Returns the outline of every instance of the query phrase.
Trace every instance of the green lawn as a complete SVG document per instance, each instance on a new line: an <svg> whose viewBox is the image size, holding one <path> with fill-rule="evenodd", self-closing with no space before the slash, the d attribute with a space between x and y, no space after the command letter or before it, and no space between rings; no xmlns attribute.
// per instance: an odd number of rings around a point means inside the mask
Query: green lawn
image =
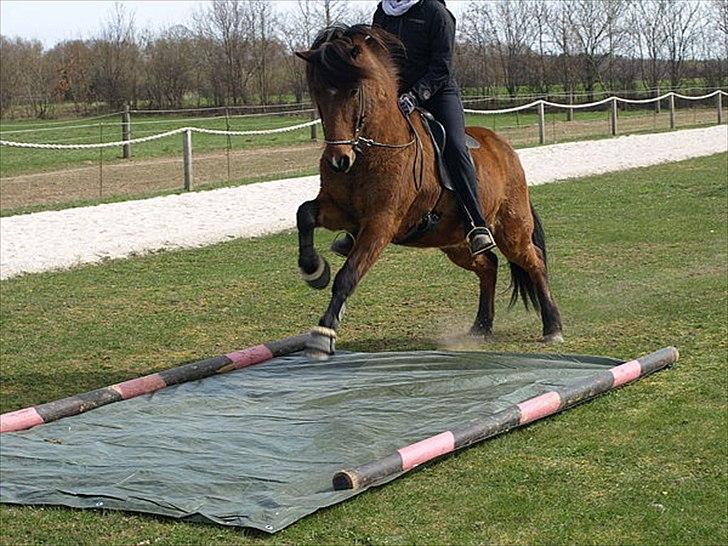
<svg viewBox="0 0 728 546"><path fill-rule="evenodd" d="M533 188L532 199L544 220L550 245L552 285L564 319L567 343L553 350L631 358L672 343L680 349L682 359L672 368L574 409L420 468L399 480L307 518L273 537L199 524L184 524L152 517L50 508L2 507L0 531L3 544L317 544L340 543L375 544L723 544L728 541L727 504L728 421L726 404L728 167L725 154ZM297 278L294 233L264 238L233 241L197 250L163 253L63 272L27 276L0 282L2 375L0 407L5 411L118 382L192 359L299 332L314 324L328 299L328 291L312 293ZM372 351L438 348L444 335L465 331L476 311L476 281L470 273L454 269L441 253L392 247L352 297L340 335L341 349ZM497 351L545 351L536 341L541 329L537 317L519 308L506 312L507 295L498 301L494 341L474 348ZM331 242L331 233L318 236L321 248ZM501 290L507 287L506 267L501 267Z"/></svg>

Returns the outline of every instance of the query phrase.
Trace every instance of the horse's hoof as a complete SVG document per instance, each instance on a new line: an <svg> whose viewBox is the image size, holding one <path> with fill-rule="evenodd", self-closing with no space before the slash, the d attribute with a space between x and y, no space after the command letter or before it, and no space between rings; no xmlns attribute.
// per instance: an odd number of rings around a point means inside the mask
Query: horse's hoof
<svg viewBox="0 0 728 546"><path fill-rule="evenodd" d="M548 344L556 344L565 342L563 336L561 332L557 332L555 333L546 335L542 338L541 342Z"/></svg>
<svg viewBox="0 0 728 546"><path fill-rule="evenodd" d="M313 273L307 274L303 269L299 269L302 278L312 288L319 290L326 288L330 281L331 272L330 271L330 267L327 261L323 257L318 256L319 259L317 268Z"/></svg>
<svg viewBox="0 0 728 546"><path fill-rule="evenodd" d="M316 360L326 360L335 353L336 331L327 327L315 326L311 331L309 338L306 343L306 354L308 358Z"/></svg>

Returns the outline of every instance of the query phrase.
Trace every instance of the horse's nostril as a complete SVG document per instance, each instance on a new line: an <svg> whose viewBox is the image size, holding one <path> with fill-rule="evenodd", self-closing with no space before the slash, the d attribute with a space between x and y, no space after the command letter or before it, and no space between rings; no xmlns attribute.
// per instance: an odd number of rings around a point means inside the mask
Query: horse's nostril
<svg viewBox="0 0 728 546"><path fill-rule="evenodd" d="M343 156L339 159L339 166L340 170L345 172L349 170L350 164L350 159L347 155Z"/></svg>

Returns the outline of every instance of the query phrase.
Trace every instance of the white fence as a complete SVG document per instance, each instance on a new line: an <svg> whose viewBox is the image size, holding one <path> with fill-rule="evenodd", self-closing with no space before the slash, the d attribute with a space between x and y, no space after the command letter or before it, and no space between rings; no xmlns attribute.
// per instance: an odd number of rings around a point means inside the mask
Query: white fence
<svg viewBox="0 0 728 546"><path fill-rule="evenodd" d="M122 147L124 159L130 157L130 146L183 134L184 172L184 187L189 190L192 185L192 134L197 133L231 137L268 135L300 130L309 127L312 131L312 139L316 138L315 128L322 120L316 119L303 123L272 129L248 130L243 131L221 130L191 126L183 127L138 138L129 138L130 132L129 116L131 110L100 116L96 119L123 114L122 129L123 139L116 142L105 142L81 144L48 143L28 142L0 139L0 146L35 149L54 150L80 150ZM728 95L724 90L717 90L700 96L690 96L672 92L648 99L630 99L616 96L612 96L590 103L559 103L541 99L516 107L501 109L464 109L464 113L476 115L491 115L512 113L535 109L538 114L539 143L544 145L546 138L545 107L567 110L570 114L569 119L573 119L573 111L610 104L610 122L612 135L618 135L618 104L649 104L667 100L669 105L670 119L670 128L675 129L675 98L690 101L697 101L715 98L716 120L718 124L723 123L723 106L722 97ZM91 127L98 126L93 124L81 124L12 130L3 130L0 135L30 133L51 130ZM246 114L235 116L226 115L208 119L243 117L276 114L313 114L314 110L308 109L260 114ZM178 111L148 111L154 113L169 113ZM193 121L202 118L190 118L177 121ZM165 123L156 121L136 123Z"/></svg>

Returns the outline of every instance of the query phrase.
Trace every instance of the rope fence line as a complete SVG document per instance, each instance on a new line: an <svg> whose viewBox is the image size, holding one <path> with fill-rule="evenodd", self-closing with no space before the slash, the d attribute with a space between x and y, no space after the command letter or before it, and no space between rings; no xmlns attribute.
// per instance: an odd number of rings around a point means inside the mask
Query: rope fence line
<svg viewBox="0 0 728 546"><path fill-rule="evenodd" d="M240 131L232 131L212 129L197 127L183 127L164 132L143 137L113 142L86 144L66 144L21 142L5 140L0 140L0 146L43 149L93 149L111 147L125 146L147 142L186 132L226 136L260 136L294 131L317 125L322 121L318 118L307 122L278 128ZM704 100L713 97L728 96L724 90L715 90L714 92L699 96L688 96L673 92L669 92L657 97L649 99L629 99L613 96L592 103L572 104L559 103L543 100L537 100L527 104L511 108L490 110L464 109L464 113L480 115L511 113L537 107L542 115L544 106L563 109L581 109L599 106L610 102L614 105L619 102L631 104L645 104L662 100L678 98L691 101ZM75 127L98 127L102 124L88 124Z"/></svg>
<svg viewBox="0 0 728 546"><path fill-rule="evenodd" d="M463 95L463 103L483 102L494 101L515 101L529 99L539 99L545 97L554 97L573 98L594 96L597 95L616 95L633 93L646 94L654 93L665 90L658 88L649 88L651 89L633 90L607 91L594 91L590 93L583 92L579 93L557 92L539 93L521 94L515 97L508 95L503 96L485 95ZM682 88L682 91L697 91L709 89L714 90L716 87L696 86ZM650 97L647 101L653 101L656 97Z"/></svg>
<svg viewBox="0 0 728 546"><path fill-rule="evenodd" d="M258 105L238 105L211 107L186 108L180 109L138 109L130 110L130 113L146 114L147 113L170 113L181 112L204 111L220 111L229 110L264 109L269 108L273 109L277 108L301 106L311 106L311 102L299 102L295 103L289 103ZM269 112L273 114L278 112Z"/></svg>
<svg viewBox="0 0 728 546"><path fill-rule="evenodd" d="M242 114L225 116L216 116L174 119L160 120L153 120L135 121L134 126L141 125L168 124L183 122L195 121L204 123L210 120L242 119L263 117L291 115L302 115L315 113L315 109L307 109L305 110L298 110L270 113ZM57 131L61 129L99 128L100 125L107 127L118 127L118 123L111 123L107 122L101 124L98 123L90 124L68 125L52 127L31 128L7 130L0 128L0 134L16 134L38 132Z"/></svg>
<svg viewBox="0 0 728 546"><path fill-rule="evenodd" d="M700 96L689 96L683 95L673 92L669 92L657 97L646 99L628 99L616 96L611 96L601 100L590 103L580 103L570 104L552 102L541 99L522 105L510 108L493 110L464 109L464 113L488 115L486 114L493 114L510 113L532 108L541 105L564 109L580 109L598 106L613 101L634 104L645 104L660 101L671 97L675 97L687 100L703 100L717 95L728 96L727 92L720 90L713 91L715 92Z"/></svg>
<svg viewBox="0 0 728 546"><path fill-rule="evenodd" d="M317 141L317 127L322 121L317 118L314 110L288 111L295 114L309 114L312 120L287 126L266 129L232 130L230 120L234 118L257 116L256 114L231 116L227 110L224 116L183 119L177 120L203 122L211 119L219 123L225 119L225 130L195 126L178 127L162 132L152 124L161 122L154 120L136 122L144 125L133 131L128 107L122 112L121 141L104 142L104 129L110 125L119 128L119 124L111 124L101 121L95 124L85 124L58 128L84 127L89 129L89 134L76 138L65 137L62 143L54 140L43 142L23 142L3 139L4 133L20 134L34 131L27 129L0 133L0 146L40 150L97 150L99 170L98 180L99 196L103 195L104 181L104 148L121 148L123 159L131 158L131 146L154 141L178 135L182 136L182 162L183 188L190 191L193 184L193 133L227 138L227 180L231 181L231 137L263 136L285 133L311 128L311 140ZM466 114L483 115L500 114L536 109L537 121L524 126L520 123L518 115L514 116L516 125L508 124L509 119L497 130L529 128L530 138L534 138L537 130L539 144L545 144L548 130L556 141L556 129L555 112L550 111L551 123L546 124L545 108L567 110L567 125L577 131L577 125L583 124L574 120L573 110L609 105L604 110L594 111L605 113L605 130L618 135L618 104L649 104L667 100L669 104L669 129L676 129L676 99L689 101L688 109L693 112L693 124L697 120L692 103L714 97L718 124L724 123L723 96L728 96L725 91L719 89L699 96L691 96L670 92L648 99L631 99L613 96L589 103L581 104L553 102L542 98L517 107L502 109L463 109ZM97 130L97 142L71 142L94 138L92 128ZM492 128L496 131L497 115L492 115ZM176 158L171 162L179 163L180 159ZM176 146L174 154L180 152Z"/></svg>
<svg viewBox="0 0 728 546"><path fill-rule="evenodd" d="M258 136L293 131L313 126L320 123L321 119L316 119L311 121L291 126L264 130L238 131L229 131L208 129L196 127L184 127L144 137L114 142L86 144L66 144L17 142L13 141L0 140L0 146L4 146L22 148L68 150L95 149L124 146L143 143L187 132L219 135L240 136Z"/></svg>

